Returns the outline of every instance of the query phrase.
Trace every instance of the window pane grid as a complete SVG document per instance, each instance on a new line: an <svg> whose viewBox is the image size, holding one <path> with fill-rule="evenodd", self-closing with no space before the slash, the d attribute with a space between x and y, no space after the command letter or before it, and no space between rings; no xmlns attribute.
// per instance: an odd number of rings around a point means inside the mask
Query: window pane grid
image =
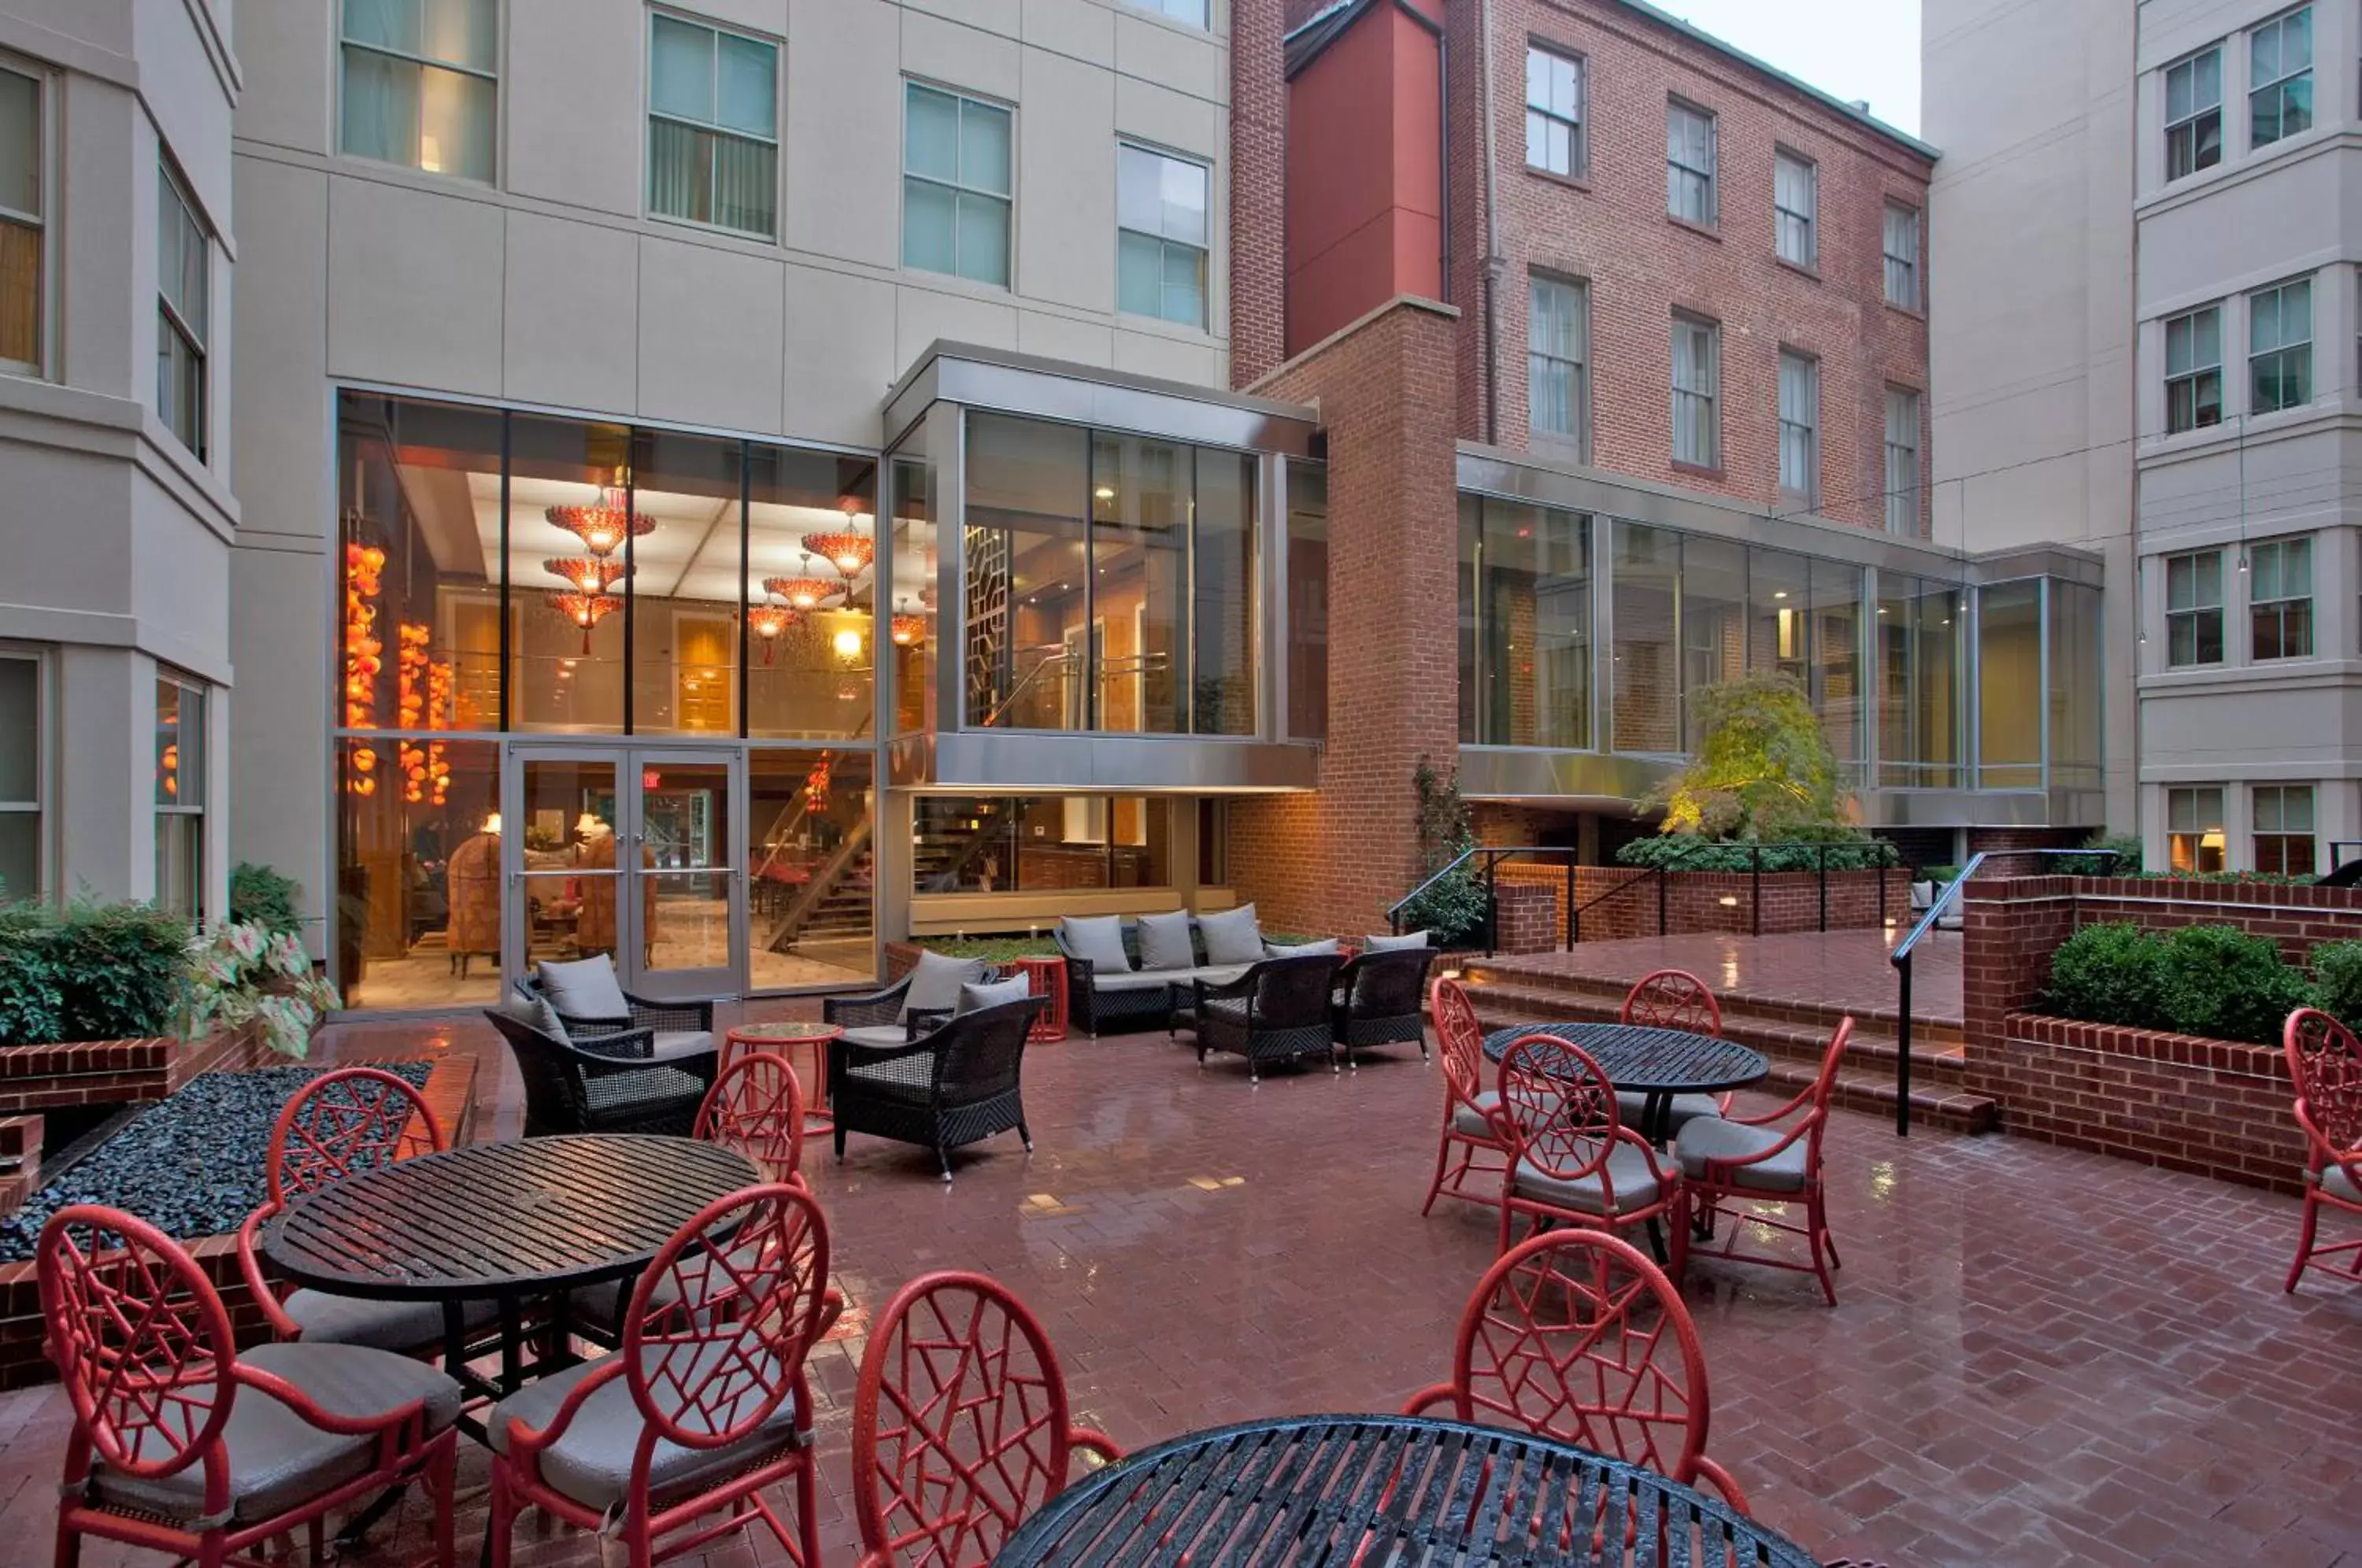
<svg viewBox="0 0 2362 1568"><path fill-rule="evenodd" d="M1205 165L1124 143L1119 147L1118 215L1119 310L1203 328L1208 320L1209 172Z"/></svg>
<svg viewBox="0 0 2362 1568"><path fill-rule="evenodd" d="M2312 657L2312 618L2310 539L2273 541L2254 547L2250 555L2249 592L2253 658L2259 660Z"/></svg>
<svg viewBox="0 0 2362 1568"><path fill-rule="evenodd" d="M1705 226L1716 222L1716 138L1714 116L1673 100L1668 104L1668 211L1671 215Z"/></svg>
<svg viewBox="0 0 2362 1568"><path fill-rule="evenodd" d="M340 44L342 68L339 149L342 153L489 182L493 179L498 0L344 0Z"/></svg>
<svg viewBox="0 0 2362 1568"><path fill-rule="evenodd" d="M205 334L209 284L209 241L169 168L159 167L159 306L157 323L157 411L160 418L194 456L205 458Z"/></svg>
<svg viewBox="0 0 2362 1568"><path fill-rule="evenodd" d="M2222 111L2221 49L2211 49L2169 70L2166 78L2168 163L2167 179L2174 180L2219 163L2222 156Z"/></svg>
<svg viewBox="0 0 2362 1568"><path fill-rule="evenodd" d="M0 362L39 371L43 364L45 249L44 217L47 146L44 133L43 81L37 77L0 65Z"/></svg>
<svg viewBox="0 0 2362 1568"><path fill-rule="evenodd" d="M1777 252L1782 258L1801 266L1811 267L1816 264L1816 170L1810 162L1782 154L1775 159L1775 211Z"/></svg>
<svg viewBox="0 0 2362 1568"><path fill-rule="evenodd" d="M1919 395L1914 391L1890 388L1887 396L1884 455L1887 531L1914 537L1921 532L1919 437Z"/></svg>
<svg viewBox="0 0 2362 1568"><path fill-rule="evenodd" d="M1010 116L1008 109L910 83L906 102L904 265L1002 286L1009 284L1010 211Z"/></svg>
<svg viewBox="0 0 2362 1568"><path fill-rule="evenodd" d="M2222 415L2222 355L2220 307L2212 306L2168 320L2166 326L2168 431L2173 433L2219 425Z"/></svg>
<svg viewBox="0 0 2362 1568"><path fill-rule="evenodd" d="M1809 505L1817 504L1817 363L1807 357L1784 352L1781 357L1779 391L1780 477L1783 492Z"/></svg>
<svg viewBox="0 0 2362 1568"><path fill-rule="evenodd" d="M1886 302L1915 310L1919 304L1917 276L1919 248L1919 212L1890 203L1884 208L1883 240Z"/></svg>
<svg viewBox="0 0 2362 1568"><path fill-rule="evenodd" d="M1580 282L1535 276L1530 282L1529 422L1533 432L1573 438L1588 460L1587 286Z"/></svg>
<svg viewBox="0 0 2362 1568"><path fill-rule="evenodd" d="M1719 466L1718 392L1718 327L1677 317L1672 328L1672 455L1675 461L1704 468Z"/></svg>
<svg viewBox="0 0 2362 1568"><path fill-rule="evenodd" d="M1567 177L1579 177L1588 165L1584 129L1584 68L1582 62L1537 48L1529 48L1527 60L1527 165Z"/></svg>
<svg viewBox="0 0 2362 1568"><path fill-rule="evenodd" d="M2259 872L2292 876L2312 876L2317 871L2313 813L2313 789L2310 786L2256 786L2252 791L2255 867Z"/></svg>
<svg viewBox="0 0 2362 1568"><path fill-rule="evenodd" d="M2169 863L2175 871L2208 873L2224 870L2224 790L2219 787L2172 788L2167 792Z"/></svg>
<svg viewBox="0 0 2362 1568"><path fill-rule="evenodd" d="M2310 128L2312 123L2312 7L2308 6L2257 28L2250 33L2250 100L2251 146L2258 149Z"/></svg>
<svg viewBox="0 0 2362 1568"><path fill-rule="evenodd" d="M2213 549L2166 558L2169 662L2170 668L2221 664L2224 657L2224 613L2222 595L2222 552Z"/></svg>
<svg viewBox="0 0 2362 1568"><path fill-rule="evenodd" d="M2263 414L2302 405L2312 399L2312 309L2310 280L2301 280L2249 295L2251 412Z"/></svg>

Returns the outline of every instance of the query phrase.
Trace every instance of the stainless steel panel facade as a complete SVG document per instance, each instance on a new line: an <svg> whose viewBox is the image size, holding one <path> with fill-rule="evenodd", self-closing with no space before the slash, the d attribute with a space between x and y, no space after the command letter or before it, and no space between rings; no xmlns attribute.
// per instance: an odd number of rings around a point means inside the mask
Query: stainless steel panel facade
<svg viewBox="0 0 2362 1568"><path fill-rule="evenodd" d="M1310 790L1317 783L1318 747L1309 744L1119 734L966 731L901 737L889 746L888 782L892 788L981 793L1124 792L1129 793L1205 794Z"/></svg>

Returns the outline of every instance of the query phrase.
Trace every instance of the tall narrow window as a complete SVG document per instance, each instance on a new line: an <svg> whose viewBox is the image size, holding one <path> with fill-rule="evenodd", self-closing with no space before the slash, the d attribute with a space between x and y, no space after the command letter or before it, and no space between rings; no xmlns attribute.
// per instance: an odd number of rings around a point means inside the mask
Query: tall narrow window
<svg viewBox="0 0 2362 1568"><path fill-rule="evenodd" d="M1570 178L1581 177L1587 170L1584 62L1531 46L1527 54L1527 166Z"/></svg>
<svg viewBox="0 0 2362 1568"><path fill-rule="evenodd" d="M163 423L200 461L206 457L206 347L208 326L209 271L208 236L192 211L192 204L169 169L159 166L159 282L157 411Z"/></svg>
<svg viewBox="0 0 2362 1568"><path fill-rule="evenodd" d="M649 204L652 214L769 238L775 237L778 181L778 50L775 44L663 14L652 17L649 98Z"/></svg>
<svg viewBox="0 0 2362 1568"><path fill-rule="evenodd" d="M205 693L202 688L172 677L160 676L156 683L154 899L159 907L192 918L203 915L204 856L206 763Z"/></svg>
<svg viewBox="0 0 2362 1568"><path fill-rule="evenodd" d="M1011 115L1005 107L911 83L906 87L904 265L1003 286L1009 285L1011 207Z"/></svg>
<svg viewBox="0 0 2362 1568"><path fill-rule="evenodd" d="M44 289L47 138L44 134L43 79L0 61L0 367L39 373L43 368L46 314Z"/></svg>
<svg viewBox="0 0 2362 1568"><path fill-rule="evenodd" d="M1716 118L1712 114L1677 100L1669 100L1667 116L1668 209L1670 215L1709 226L1717 221Z"/></svg>
<svg viewBox="0 0 2362 1568"><path fill-rule="evenodd" d="M1209 176L1206 165L1123 143L1118 152L1119 309L1201 328L1208 323Z"/></svg>
<svg viewBox="0 0 2362 1568"><path fill-rule="evenodd" d="M2250 549L2249 594L2253 660L2311 657L2313 652L2312 594L2310 537L2299 537L2259 544Z"/></svg>
<svg viewBox="0 0 2362 1568"><path fill-rule="evenodd" d="M2169 668L2187 668L2222 664L2224 657L2223 559L2220 549L2178 554L2166 558L2168 656Z"/></svg>
<svg viewBox="0 0 2362 1568"><path fill-rule="evenodd" d="M1916 209L1889 202L1883 211L1884 298L1888 304L1914 310L1920 308L1919 260L1920 251L1920 214Z"/></svg>
<svg viewBox="0 0 2362 1568"><path fill-rule="evenodd" d="M1916 391L1889 387L1886 396L1886 423L1884 448L1885 514L1888 533L1915 537L1922 533L1922 468L1920 455L1921 400Z"/></svg>
<svg viewBox="0 0 2362 1568"><path fill-rule="evenodd" d="M1818 364L1813 358L1784 350L1781 353L1779 389L1780 478L1783 503L1808 508L1818 504Z"/></svg>
<svg viewBox="0 0 2362 1568"><path fill-rule="evenodd" d="M2310 280L2301 280L2249 294L2251 414L2266 414L2302 405L2312 401L2312 306Z"/></svg>
<svg viewBox="0 0 2362 1568"><path fill-rule="evenodd" d="M1588 320L1587 284L1535 274L1530 280L1529 402L1530 428L1535 435L1570 438L1586 461L1589 456Z"/></svg>
<svg viewBox="0 0 2362 1568"><path fill-rule="evenodd" d="M1776 154L1774 166L1775 239L1779 258L1808 270L1817 266L1816 232L1816 168L1811 161L1785 152Z"/></svg>
<svg viewBox="0 0 2362 1568"><path fill-rule="evenodd" d="M2168 840L2170 869L2180 872L2212 873L2224 870L2224 790L2220 786L2168 789L2167 794Z"/></svg>
<svg viewBox="0 0 2362 1568"><path fill-rule="evenodd" d="M345 153L490 183L494 176L498 35L498 0L345 0L342 8L340 149Z"/></svg>
<svg viewBox="0 0 2362 1568"><path fill-rule="evenodd" d="M1675 462L1706 469L1719 468L1719 327L1687 316L1675 316L1672 326L1672 457Z"/></svg>
<svg viewBox="0 0 2362 1568"><path fill-rule="evenodd" d="M2308 5L2252 30L2250 34L2250 148L2258 149L2310 128L2313 122L2312 7Z"/></svg>
<svg viewBox="0 0 2362 1568"><path fill-rule="evenodd" d="M2222 49L2215 45L2167 70L2166 82L2167 180L2176 180L2219 163L2222 157Z"/></svg>
<svg viewBox="0 0 2362 1568"><path fill-rule="evenodd" d="M2169 434L2219 425L2222 415L2222 378L2221 307L2209 306L2166 321L2167 425Z"/></svg>
<svg viewBox="0 0 2362 1568"><path fill-rule="evenodd" d="M43 666L38 655L0 650L0 903L39 897L44 892L42 867L44 781L47 768L44 745Z"/></svg>
<svg viewBox="0 0 2362 1568"><path fill-rule="evenodd" d="M2314 835L2314 790L2311 785L2257 785L2251 790L2255 871L2278 875L2310 878L2317 874L2316 841Z"/></svg>

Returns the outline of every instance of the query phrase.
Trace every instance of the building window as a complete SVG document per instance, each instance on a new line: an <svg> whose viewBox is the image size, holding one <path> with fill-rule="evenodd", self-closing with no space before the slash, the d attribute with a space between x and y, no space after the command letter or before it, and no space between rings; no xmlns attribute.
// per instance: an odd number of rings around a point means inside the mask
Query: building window
<svg viewBox="0 0 2362 1568"><path fill-rule="evenodd" d="M498 0L343 0L340 149L344 153L491 183L494 174Z"/></svg>
<svg viewBox="0 0 2362 1568"><path fill-rule="evenodd" d="M31 653L0 650L0 903L39 897L45 891L42 874L43 810L45 763L42 662Z"/></svg>
<svg viewBox="0 0 2362 1568"><path fill-rule="evenodd" d="M1886 526L1888 533L1916 537L1921 532L1920 394L1913 390L1889 387L1886 396L1884 461Z"/></svg>
<svg viewBox="0 0 2362 1568"><path fill-rule="evenodd" d="M1667 177L1668 210L1672 216L1708 226L1717 222L1716 122L1714 115L1675 100L1669 100L1667 120L1668 173Z"/></svg>
<svg viewBox="0 0 2362 1568"><path fill-rule="evenodd" d="M2251 789L2255 871L2286 876L2309 878L2317 874L2313 806L2314 793L2312 786L2257 786Z"/></svg>
<svg viewBox="0 0 2362 1568"><path fill-rule="evenodd" d="M2224 660L2223 561L2221 550L2204 550L2166 558L2168 659L2169 668L2217 665Z"/></svg>
<svg viewBox="0 0 2362 1568"><path fill-rule="evenodd" d="M1202 29L1209 26L1208 0L1129 0L1130 4L1145 10L1162 15L1171 19Z"/></svg>
<svg viewBox="0 0 2362 1568"><path fill-rule="evenodd" d="M1588 302L1586 283L1536 274L1530 278L1529 403L1530 428L1534 434L1567 438L1575 444L1585 461L1589 457Z"/></svg>
<svg viewBox="0 0 2362 1568"><path fill-rule="evenodd" d="M2311 6L2304 6L2254 29L2249 36L2251 72L2250 111L2252 149L2258 149L2310 128L2312 123L2312 50Z"/></svg>
<svg viewBox="0 0 2362 1568"><path fill-rule="evenodd" d="M1920 237L1920 215L1916 209L1888 202L1883 210L1884 297L1888 304L1915 311L1920 307L1919 271Z"/></svg>
<svg viewBox="0 0 2362 1568"><path fill-rule="evenodd" d="M1816 268L1816 168L1811 161L1784 152L1775 155L1775 217L1777 255L1782 259L1806 269Z"/></svg>
<svg viewBox="0 0 2362 1568"><path fill-rule="evenodd" d="M171 676L160 674L156 682L155 784L155 867L154 900L159 907L193 919L203 917L204 813L206 766L205 694L202 688Z"/></svg>
<svg viewBox="0 0 2362 1568"><path fill-rule="evenodd" d="M2167 421L2169 434L2219 425L2222 414L2222 378L2221 307L2210 306L2169 319L2166 324Z"/></svg>
<svg viewBox="0 0 2362 1568"><path fill-rule="evenodd" d="M2310 280L2300 280L2249 295L2251 414L2265 414L2300 406L2312 401L2312 316Z"/></svg>
<svg viewBox="0 0 2362 1568"><path fill-rule="evenodd" d="M1780 481L1783 503L1809 508L1818 503L1818 362L1808 356L1784 350L1781 353L1779 385Z"/></svg>
<svg viewBox="0 0 2362 1568"><path fill-rule="evenodd" d="M1010 238L1011 216L1011 115L1005 107L911 83L907 86L903 262L906 266L1006 287L1010 282Z"/></svg>
<svg viewBox="0 0 2362 1568"><path fill-rule="evenodd" d="M163 423L201 462L206 456L206 346L208 325L209 258L207 235L192 210L192 204L169 169L159 166L159 289L157 411Z"/></svg>
<svg viewBox="0 0 2362 1568"><path fill-rule="evenodd" d="M1185 866L1171 856L1173 823L1183 821L1169 797L1132 795L1071 795L1030 797L918 797L914 801L913 894L1043 892L1176 886Z"/></svg>
<svg viewBox="0 0 2362 1568"><path fill-rule="evenodd" d="M2167 792L2169 861L2171 870L2187 873L2215 873L2224 870L2224 790L2220 787L2169 788Z"/></svg>
<svg viewBox="0 0 2362 1568"><path fill-rule="evenodd" d="M1584 62L1531 46L1527 55L1527 162L1529 167L1573 179L1583 176L1587 170L1587 149L1584 134L1585 88Z"/></svg>
<svg viewBox="0 0 2362 1568"><path fill-rule="evenodd" d="M2216 45L2169 69L2166 73L2167 180L2172 181L2220 163L2222 153L2222 50Z"/></svg>
<svg viewBox="0 0 2362 1568"><path fill-rule="evenodd" d="M0 61L0 367L39 373L43 370L46 314L44 290L47 137L45 133L43 78Z"/></svg>
<svg viewBox="0 0 2362 1568"><path fill-rule="evenodd" d="M1676 316L1672 322L1672 456L1675 462L1708 469L1720 467L1718 408L1719 326L1684 316Z"/></svg>
<svg viewBox="0 0 2362 1568"><path fill-rule="evenodd" d="M649 94L649 205L653 215L769 238L776 235L778 50L774 44L664 14L652 17Z"/></svg>
<svg viewBox="0 0 2362 1568"><path fill-rule="evenodd" d="M2313 651L2311 555L2309 536L2258 544L2250 550L2249 591L2253 660L2311 657Z"/></svg>
<svg viewBox="0 0 2362 1568"><path fill-rule="evenodd" d="M1118 155L1119 309L1129 314L1155 317L1202 329L1208 323L1209 229L1209 170L1203 164L1122 143Z"/></svg>

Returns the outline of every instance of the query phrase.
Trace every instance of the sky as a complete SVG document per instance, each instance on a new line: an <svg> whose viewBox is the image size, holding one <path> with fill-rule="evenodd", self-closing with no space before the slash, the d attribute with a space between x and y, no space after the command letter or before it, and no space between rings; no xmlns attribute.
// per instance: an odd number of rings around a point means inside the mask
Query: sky
<svg viewBox="0 0 2362 1568"><path fill-rule="evenodd" d="M1661 9L1842 100L1869 99L1874 116L1915 136L1920 129L1920 0L1651 0Z"/></svg>

